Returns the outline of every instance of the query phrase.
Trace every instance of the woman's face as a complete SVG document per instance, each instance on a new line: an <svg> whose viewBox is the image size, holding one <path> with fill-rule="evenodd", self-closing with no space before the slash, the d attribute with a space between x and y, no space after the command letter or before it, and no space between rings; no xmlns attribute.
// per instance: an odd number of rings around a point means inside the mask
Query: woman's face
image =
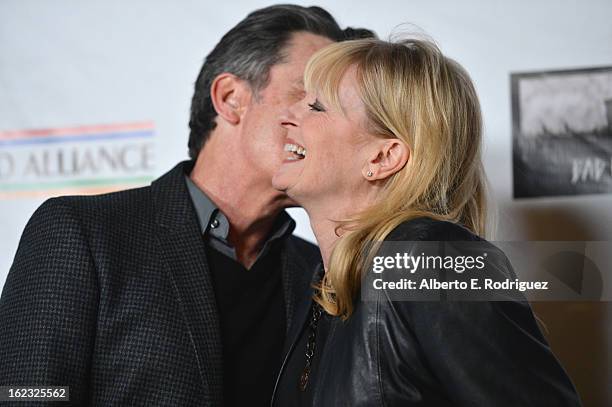
<svg viewBox="0 0 612 407"><path fill-rule="evenodd" d="M304 98L291 107L283 124L288 130L283 163L273 178L273 184L276 189L282 190L303 206L314 200L331 199L341 205L337 200L356 198L367 183L368 160L376 148L375 141L380 139L366 132L366 110L356 90L355 68L349 68L339 84L338 99L345 112L338 111L319 95L314 93L307 93Z"/></svg>

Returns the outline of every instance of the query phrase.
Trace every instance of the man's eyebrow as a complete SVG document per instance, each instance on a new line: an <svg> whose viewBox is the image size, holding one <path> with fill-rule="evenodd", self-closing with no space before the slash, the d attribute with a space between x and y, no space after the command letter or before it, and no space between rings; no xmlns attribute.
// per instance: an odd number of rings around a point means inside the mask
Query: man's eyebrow
<svg viewBox="0 0 612 407"><path fill-rule="evenodd" d="M306 93L304 89L304 83L303 78L302 80L296 81L294 82L292 87L291 88L291 94L295 95L295 96L300 98L300 99L304 97Z"/></svg>

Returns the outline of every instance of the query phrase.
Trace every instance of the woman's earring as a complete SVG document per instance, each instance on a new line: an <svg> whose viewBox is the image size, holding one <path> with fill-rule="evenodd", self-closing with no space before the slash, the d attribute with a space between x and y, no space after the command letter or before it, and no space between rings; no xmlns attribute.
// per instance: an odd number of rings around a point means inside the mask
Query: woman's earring
<svg viewBox="0 0 612 407"><path fill-rule="evenodd" d="M370 170L369 169L366 175L368 177L369 177L373 176L373 172Z"/></svg>

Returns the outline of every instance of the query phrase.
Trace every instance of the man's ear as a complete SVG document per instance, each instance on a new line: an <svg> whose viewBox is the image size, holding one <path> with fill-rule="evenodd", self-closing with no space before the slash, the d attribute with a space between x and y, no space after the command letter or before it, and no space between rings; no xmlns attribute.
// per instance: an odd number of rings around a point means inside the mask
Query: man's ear
<svg viewBox="0 0 612 407"><path fill-rule="evenodd" d="M410 158L410 149L402 140L395 138L391 139L381 139L374 152L366 163L362 171L365 178L370 181L377 180L384 180L401 170L406 164Z"/></svg>
<svg viewBox="0 0 612 407"><path fill-rule="evenodd" d="M211 85L211 99L214 107L219 117L220 117L230 124L235 125L240 122L244 108L251 95L250 90L247 84L236 76L230 73L222 73L216 77Z"/></svg>

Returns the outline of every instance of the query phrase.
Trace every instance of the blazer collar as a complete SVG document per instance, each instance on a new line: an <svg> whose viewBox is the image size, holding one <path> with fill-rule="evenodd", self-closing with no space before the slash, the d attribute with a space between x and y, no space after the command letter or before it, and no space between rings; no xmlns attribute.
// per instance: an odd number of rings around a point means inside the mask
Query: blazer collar
<svg viewBox="0 0 612 407"><path fill-rule="evenodd" d="M192 203L190 202L188 190L184 178L186 174L189 174L194 164L192 161L184 161L179 163L173 168L165 174L153 182L151 186L153 202L155 210L156 223L165 228L172 229L181 228L195 220L197 226L198 221L194 211Z"/></svg>

